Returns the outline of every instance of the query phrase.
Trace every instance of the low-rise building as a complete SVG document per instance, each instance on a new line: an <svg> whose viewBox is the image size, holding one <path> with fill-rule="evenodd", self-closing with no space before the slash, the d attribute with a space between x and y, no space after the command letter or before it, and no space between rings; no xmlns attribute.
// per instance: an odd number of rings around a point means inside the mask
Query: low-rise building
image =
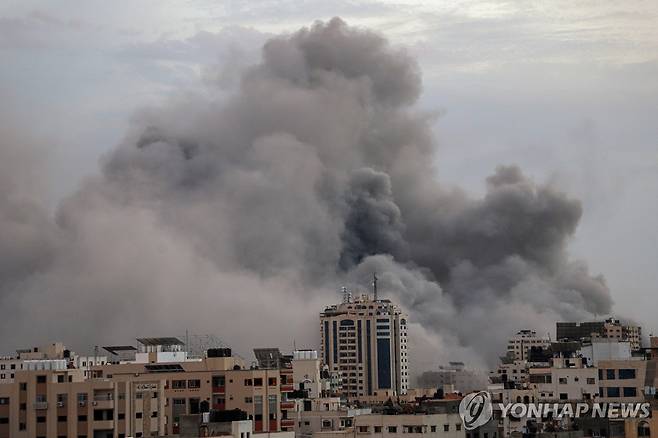
<svg viewBox="0 0 658 438"><path fill-rule="evenodd" d="M546 368L529 368L529 388L534 390L538 401L571 401L592 400L598 393L598 373L596 368L585 367L582 358L554 358L552 367Z"/></svg>
<svg viewBox="0 0 658 438"><path fill-rule="evenodd" d="M372 413L363 415L357 415L353 417L352 426L341 430L321 431L313 433L313 438L343 438L357 436L365 438L369 437L408 438L416 436L428 438L465 438L465 432L460 416L456 413L412 414L406 414L390 415L382 413Z"/></svg>
<svg viewBox="0 0 658 438"><path fill-rule="evenodd" d="M648 361L644 360L636 359L634 360L611 360L599 361L598 373L599 389L599 396L602 401L615 402L637 402L645 400L645 389L647 378L647 365Z"/></svg>
<svg viewBox="0 0 658 438"><path fill-rule="evenodd" d="M477 370L467 369L463 362L451 362L446 366L439 366L439 370L427 371L421 374L418 378L418 386L421 388L444 388L445 385L450 385L456 391L465 394L473 391L485 389L489 385L490 381L489 376L484 372Z"/></svg>

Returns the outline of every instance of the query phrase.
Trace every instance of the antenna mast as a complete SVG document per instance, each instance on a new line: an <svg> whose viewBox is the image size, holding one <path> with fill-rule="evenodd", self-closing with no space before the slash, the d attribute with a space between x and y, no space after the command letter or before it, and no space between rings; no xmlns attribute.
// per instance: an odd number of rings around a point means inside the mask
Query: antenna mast
<svg viewBox="0 0 658 438"><path fill-rule="evenodd" d="M377 301L378 299L377 284L378 279L376 273L377 272L373 272L373 280L372 284L373 288L374 301Z"/></svg>

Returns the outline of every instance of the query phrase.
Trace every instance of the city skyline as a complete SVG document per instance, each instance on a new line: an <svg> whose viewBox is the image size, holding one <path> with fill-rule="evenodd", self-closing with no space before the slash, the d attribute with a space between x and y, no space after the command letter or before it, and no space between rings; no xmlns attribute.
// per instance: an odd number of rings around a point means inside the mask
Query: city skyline
<svg viewBox="0 0 658 438"><path fill-rule="evenodd" d="M643 326L645 336L655 332L652 297L656 288L656 204L655 117L657 110L655 5L641 4L630 8L614 2L526 5L522 2L459 1L451 5L338 2L332 10L315 3L303 12L277 2L255 5L238 2L224 8L201 1L177 6L147 7L137 23L133 7L120 3L102 13L88 5L70 1L57 8L34 0L0 7L0 48L5 56L0 73L5 109L0 115L0 330L15 335L0 342L2 351L37 342L46 333L75 345L133 336L140 333L215 333L237 344L279 345L294 338L301 344L317 344L314 314L340 296L340 286L367 289L373 271L379 272L381 295L396 302L408 313L419 364L432 364L456 356L466 362L489 366L497 360L498 344L521 327L547 333L556 321L592 321L614 316Z"/></svg>

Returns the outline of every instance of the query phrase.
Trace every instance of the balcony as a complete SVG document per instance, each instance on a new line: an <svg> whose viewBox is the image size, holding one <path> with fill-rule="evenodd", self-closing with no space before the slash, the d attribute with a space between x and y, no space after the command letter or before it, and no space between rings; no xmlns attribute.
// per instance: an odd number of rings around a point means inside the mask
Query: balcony
<svg viewBox="0 0 658 438"><path fill-rule="evenodd" d="M294 388L293 384L281 384L280 387L280 391L283 392L291 392L295 389Z"/></svg>
<svg viewBox="0 0 658 438"><path fill-rule="evenodd" d="M294 427L295 423L295 420L291 419L281 419L281 427Z"/></svg>
<svg viewBox="0 0 658 438"><path fill-rule="evenodd" d="M221 394L225 393L225 386L213 386L212 388L212 392L216 394L218 393Z"/></svg>
<svg viewBox="0 0 658 438"><path fill-rule="evenodd" d="M48 402L44 401L38 401L40 402L35 402L33 406L35 410L44 410L48 409Z"/></svg>
<svg viewBox="0 0 658 438"><path fill-rule="evenodd" d="M282 401L280 404L282 410L294 409L295 407L295 402L293 401Z"/></svg>

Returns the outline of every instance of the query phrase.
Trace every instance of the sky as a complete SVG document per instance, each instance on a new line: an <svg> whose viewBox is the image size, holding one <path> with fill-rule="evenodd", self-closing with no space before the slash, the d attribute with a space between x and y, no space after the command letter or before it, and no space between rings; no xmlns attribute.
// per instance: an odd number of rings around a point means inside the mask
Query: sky
<svg viewBox="0 0 658 438"><path fill-rule="evenodd" d="M658 330L655 320L658 246L658 4L653 1L453 1L431 2L401 1L222 1L50 1L4 1L0 7L0 92L3 110L19 120L29 120L29 130L41 146L47 164L39 177L47 182L40 195L53 209L62 198L72 193L82 180L99 172L98 163L121 141L141 110L158 106L188 93L215 94L219 100L236 86L241 71L258 60L263 43L272 35L291 33L316 21L339 16L349 24L381 32L395 46L407 49L418 61L422 71L423 89L418 106L433 114L432 128L438 143L436 179L480 196L486 190L483 180L500 164L516 164L535 180L558 187L583 202L583 216L569 248L572 258L586 260L592 273L604 275L611 291L616 314L642 323L647 334Z"/></svg>

